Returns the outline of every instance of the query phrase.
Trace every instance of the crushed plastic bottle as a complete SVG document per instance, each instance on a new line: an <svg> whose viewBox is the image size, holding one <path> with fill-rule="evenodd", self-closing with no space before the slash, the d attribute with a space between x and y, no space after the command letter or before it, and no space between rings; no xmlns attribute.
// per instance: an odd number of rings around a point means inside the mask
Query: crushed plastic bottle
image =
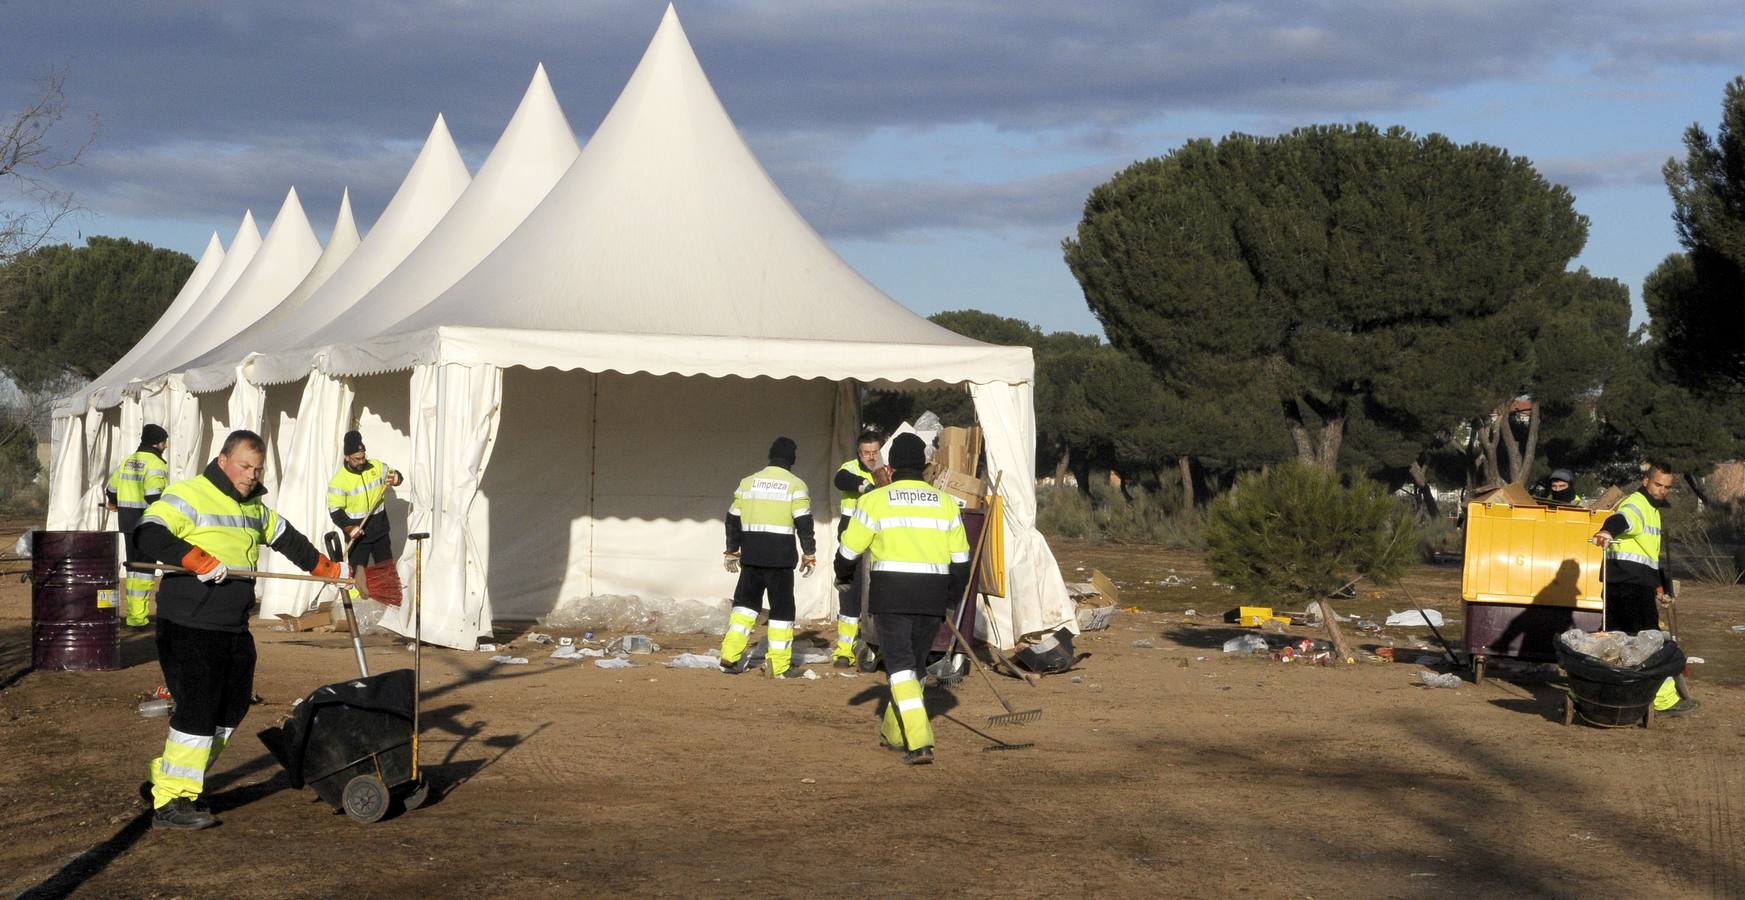
<svg viewBox="0 0 1745 900"><path fill-rule="evenodd" d="M173 701L166 699L151 699L139 703L139 713L142 717L151 718L169 716L173 709Z"/></svg>
<svg viewBox="0 0 1745 900"><path fill-rule="evenodd" d="M1223 646L1223 652L1231 654L1248 655L1258 652L1265 652L1268 648L1265 638L1256 634L1245 634L1226 641Z"/></svg>
<svg viewBox="0 0 1745 900"><path fill-rule="evenodd" d="M1421 670L1418 674L1422 684L1428 687L1437 688L1458 688L1461 683L1460 677L1454 673L1437 673Z"/></svg>
<svg viewBox="0 0 1745 900"><path fill-rule="evenodd" d="M606 648L608 652L620 652L642 655L652 653L661 649L659 645L646 635L640 634L629 634L608 643Z"/></svg>

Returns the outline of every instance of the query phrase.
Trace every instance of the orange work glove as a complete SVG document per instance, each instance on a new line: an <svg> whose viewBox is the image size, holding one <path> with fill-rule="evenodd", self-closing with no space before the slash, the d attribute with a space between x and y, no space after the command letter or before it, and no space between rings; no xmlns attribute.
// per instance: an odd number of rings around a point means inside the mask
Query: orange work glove
<svg viewBox="0 0 1745 900"><path fill-rule="evenodd" d="M325 556L321 555L318 562L311 571L312 575L328 578L344 578L345 575L341 566Z"/></svg>
<svg viewBox="0 0 1745 900"><path fill-rule="evenodd" d="M222 582L228 573L227 568L222 562L200 547L194 546L182 559L183 566L195 573L201 582Z"/></svg>

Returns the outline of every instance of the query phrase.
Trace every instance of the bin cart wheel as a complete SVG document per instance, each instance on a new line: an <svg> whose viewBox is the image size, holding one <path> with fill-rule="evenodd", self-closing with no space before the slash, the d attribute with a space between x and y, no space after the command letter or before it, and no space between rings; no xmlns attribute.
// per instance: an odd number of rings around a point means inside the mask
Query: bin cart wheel
<svg viewBox="0 0 1745 900"><path fill-rule="evenodd" d="M430 781L420 778L418 785L401 800L402 808L408 811L415 810L424 804L430 795Z"/></svg>
<svg viewBox="0 0 1745 900"><path fill-rule="evenodd" d="M1483 684L1484 679L1484 673L1486 657L1479 655L1472 656L1472 667L1473 681L1475 685Z"/></svg>
<svg viewBox="0 0 1745 900"><path fill-rule="evenodd" d="M390 792L382 780L374 775L360 775L351 779L345 786L342 799L346 814L356 821L367 824L377 822L385 816L389 808Z"/></svg>

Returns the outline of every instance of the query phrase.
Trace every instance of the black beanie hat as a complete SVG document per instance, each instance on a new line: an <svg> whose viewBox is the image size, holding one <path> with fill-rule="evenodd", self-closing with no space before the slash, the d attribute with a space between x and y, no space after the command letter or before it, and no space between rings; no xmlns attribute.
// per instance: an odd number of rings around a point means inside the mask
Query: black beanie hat
<svg viewBox="0 0 1745 900"><path fill-rule="evenodd" d="M148 424L143 427L141 435L141 446L153 446L168 439L168 434L166 430L157 424Z"/></svg>
<svg viewBox="0 0 1745 900"><path fill-rule="evenodd" d="M347 431L344 436L343 451L344 455L349 455L364 450L364 444L360 431Z"/></svg>
<svg viewBox="0 0 1745 900"><path fill-rule="evenodd" d="M889 456L891 466L898 470L920 470L926 466L926 450L924 441L918 436L912 433L905 433L898 436L892 441Z"/></svg>
<svg viewBox="0 0 1745 900"><path fill-rule="evenodd" d="M791 439L785 436L776 438L770 447L768 457L771 462L778 462L786 466L792 466L797 458L797 444Z"/></svg>

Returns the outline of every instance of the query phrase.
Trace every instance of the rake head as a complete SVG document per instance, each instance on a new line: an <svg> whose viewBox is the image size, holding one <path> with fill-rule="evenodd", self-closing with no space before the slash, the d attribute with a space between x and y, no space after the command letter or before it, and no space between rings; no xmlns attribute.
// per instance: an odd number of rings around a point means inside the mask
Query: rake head
<svg viewBox="0 0 1745 900"><path fill-rule="evenodd" d="M1028 749L1035 747L1034 743L1013 743L1002 742L982 747L982 752L1005 751Z"/></svg>
<svg viewBox="0 0 1745 900"><path fill-rule="evenodd" d="M1043 710L1039 709L1011 712L1003 714L988 716L985 723L990 726L1013 725L1021 725L1038 721L1042 718Z"/></svg>

